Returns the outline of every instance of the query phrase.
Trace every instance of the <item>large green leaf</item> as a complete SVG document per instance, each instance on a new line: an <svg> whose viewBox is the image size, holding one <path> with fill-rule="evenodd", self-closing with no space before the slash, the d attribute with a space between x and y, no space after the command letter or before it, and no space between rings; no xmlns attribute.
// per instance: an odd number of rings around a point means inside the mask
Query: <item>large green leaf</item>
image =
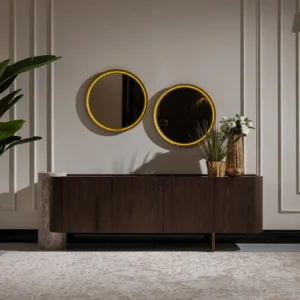
<svg viewBox="0 0 300 300"><path fill-rule="evenodd" d="M8 89L15 79L16 79L17 75L16 75L14 76L13 76L3 82L2 81L1 79L0 82L0 94L4 92L7 88Z"/></svg>
<svg viewBox="0 0 300 300"><path fill-rule="evenodd" d="M21 91L21 89L17 89L17 90L10 93L6 96L4 98L0 99L0 103L9 103L15 96L16 95Z"/></svg>
<svg viewBox="0 0 300 300"><path fill-rule="evenodd" d="M1 78L1 77L4 72L9 64L10 60L11 59L6 59L8 60L5 60L0 63L0 80Z"/></svg>
<svg viewBox="0 0 300 300"><path fill-rule="evenodd" d="M13 136L6 138L0 141L0 147L5 146L12 143L13 142L18 141L22 139L20 136Z"/></svg>
<svg viewBox="0 0 300 300"><path fill-rule="evenodd" d="M14 121L4 122L0 122L0 140L2 140L12 136L20 129L21 129L25 122L25 120L12 120Z"/></svg>
<svg viewBox="0 0 300 300"><path fill-rule="evenodd" d="M61 58L53 55L43 55L41 56L37 56L24 59L17 62L7 67L2 77L3 77L1 81L4 82L11 78L12 77L17 75L34 69L50 63L55 61Z"/></svg>
<svg viewBox="0 0 300 300"><path fill-rule="evenodd" d="M17 90L10 93L6 95L6 96L1 99L0 100L0 107L2 108L6 107L9 103L9 101L10 103L19 92L20 94L21 89L17 89Z"/></svg>
<svg viewBox="0 0 300 300"><path fill-rule="evenodd" d="M2 99L0 101L0 117L2 117L5 112L11 107L10 104L14 99L17 94L21 91L21 89L15 90L17 91L12 92L6 96ZM19 100L23 95L20 95Z"/></svg>
<svg viewBox="0 0 300 300"><path fill-rule="evenodd" d="M36 137L33 137L22 139L18 141L11 143L4 151L4 152L13 147L17 145L24 144L32 142L39 140L43 139L41 138L43 137L34 136Z"/></svg>
<svg viewBox="0 0 300 300"><path fill-rule="evenodd" d="M0 116L1 118L6 111L7 111L15 104L25 95L22 94L20 95L19 95L12 100L13 101L10 101L5 111L2 113L1 109L1 105L0 104L0 109L1 113Z"/></svg>

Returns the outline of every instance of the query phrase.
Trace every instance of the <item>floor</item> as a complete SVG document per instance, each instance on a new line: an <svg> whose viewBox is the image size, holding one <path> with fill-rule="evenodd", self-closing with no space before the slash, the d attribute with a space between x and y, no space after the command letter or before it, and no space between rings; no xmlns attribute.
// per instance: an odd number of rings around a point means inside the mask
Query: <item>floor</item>
<svg viewBox="0 0 300 300"><path fill-rule="evenodd" d="M4 254L0 256L0 299L7 300L108 300L239 300L300 300L300 256L299 245L227 245L219 245L218 251L214 253L210 252L205 247L191 248L181 246L180 250L164 246L160 249L152 245L142 246L144 250L150 249L152 251L142 251L137 244L126 248L124 244L119 250L117 245L90 245L86 248L81 245L71 245L70 251L48 252L38 250L35 244L20 245L2 244L1 247ZM240 246L242 251L235 251Z"/></svg>
<svg viewBox="0 0 300 300"><path fill-rule="evenodd" d="M157 244L151 243L100 243L96 244L89 243L85 244L69 244L67 250L70 251L195 251L206 252L210 250L206 244L190 243L161 243ZM216 243L216 251L229 251L252 252L300 252L300 244L246 244L222 243ZM0 243L0 255L6 252L13 251L38 251L38 247L37 244L31 243Z"/></svg>

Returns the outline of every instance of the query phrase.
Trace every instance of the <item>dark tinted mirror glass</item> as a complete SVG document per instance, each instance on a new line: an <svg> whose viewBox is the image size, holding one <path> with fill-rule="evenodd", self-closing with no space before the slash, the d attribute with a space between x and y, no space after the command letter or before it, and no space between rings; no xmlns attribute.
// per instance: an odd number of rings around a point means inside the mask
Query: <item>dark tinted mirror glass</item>
<svg viewBox="0 0 300 300"><path fill-rule="evenodd" d="M191 88L178 88L166 94L159 104L157 112L157 122L161 131L166 138L176 143L183 144L189 144L194 142L200 138L195 136L195 127L205 125L209 127L213 121L213 108L206 96L199 91Z"/></svg>

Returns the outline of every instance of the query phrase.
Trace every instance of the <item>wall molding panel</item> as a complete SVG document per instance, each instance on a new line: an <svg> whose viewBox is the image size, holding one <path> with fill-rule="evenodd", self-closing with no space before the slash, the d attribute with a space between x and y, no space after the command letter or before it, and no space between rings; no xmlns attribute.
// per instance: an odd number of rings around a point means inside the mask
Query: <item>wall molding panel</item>
<svg viewBox="0 0 300 300"><path fill-rule="evenodd" d="M297 160L296 167L296 175L297 181L296 194L300 196L300 122L299 118L300 114L300 107L299 103L300 99L300 78L299 74L300 66L300 47L299 32L297 32L296 35L296 162ZM296 0L296 13L299 12L300 6L299 0Z"/></svg>
<svg viewBox="0 0 300 300"><path fill-rule="evenodd" d="M30 74L30 132L30 136L38 136L38 121L37 116L38 112L37 89L37 71L35 68ZM36 200L37 192L38 172L38 143L30 143L30 185L32 189L32 205L34 212L37 208L37 198ZM31 0L31 35L31 55L36 57L37 53L37 0Z"/></svg>
<svg viewBox="0 0 300 300"><path fill-rule="evenodd" d="M256 71L257 69L256 97L256 147L257 151L256 160L256 172L258 175L262 175L261 156L262 149L261 148L261 108L262 110L261 103L261 2L260 0L256 0L256 10L257 8L256 17L256 23L257 21L256 28L257 29L256 36L257 52L256 54L257 62Z"/></svg>
<svg viewBox="0 0 300 300"><path fill-rule="evenodd" d="M48 138L47 142L48 146L47 151L48 154L47 159L47 172L54 172L54 64L47 65L47 77L48 75L47 82L48 82L47 87L47 104L48 102L47 111L47 138ZM47 49L48 54L54 54L54 0L48 0L47 7L47 33L48 37L47 44L48 42Z"/></svg>
<svg viewBox="0 0 300 300"><path fill-rule="evenodd" d="M241 42L241 63L240 61L241 67L240 65L241 73L241 90L240 109L240 114L243 115L245 114L245 4L244 0L240 0L240 11L241 17L240 15L241 23L240 21L241 31L241 38L240 36Z"/></svg>
<svg viewBox="0 0 300 300"><path fill-rule="evenodd" d="M16 201L15 197L16 185L16 149L9 149L9 188L10 202L9 206L0 202L0 211L16 211ZM10 1L9 14L9 27L10 35L9 33L10 42L9 40L10 54L10 58L12 62L16 61L16 49L17 45L16 30L16 0ZM16 110L14 106L9 113L9 119L12 120L16 117ZM16 89L16 79L11 87L10 92Z"/></svg>
<svg viewBox="0 0 300 300"><path fill-rule="evenodd" d="M295 97L295 110L293 110L296 114L295 135L296 157L295 156L296 176L296 188L291 190L296 191L294 195L299 203L299 208L288 208L288 205L285 203L289 196L286 196L285 192L286 188L284 185L284 176L293 176L293 172L286 175L284 174L285 154L285 149L287 146L284 142L284 136L285 122L283 114L284 108L285 97L283 93L284 78L283 77L283 51L282 47L283 47L282 35L284 34L282 26L283 0L278 0L278 92L279 114L278 126L279 130L279 151L278 149L279 157L279 169L278 167L279 175L279 213L294 213L299 214L300 212L299 183L299 33L295 33L295 67ZM294 0L293 2L295 5L295 15L299 10L299 4L298 0Z"/></svg>

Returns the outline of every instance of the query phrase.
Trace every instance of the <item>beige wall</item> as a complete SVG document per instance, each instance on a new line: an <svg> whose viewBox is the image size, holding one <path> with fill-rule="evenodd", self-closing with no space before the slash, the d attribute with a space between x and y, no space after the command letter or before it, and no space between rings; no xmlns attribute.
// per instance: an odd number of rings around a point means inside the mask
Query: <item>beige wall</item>
<svg viewBox="0 0 300 300"><path fill-rule="evenodd" d="M295 0L282 0L279 7L277 0L162 0L15 0L1 0L0 21L0 53L2 59L15 56L16 60L34 54L54 53L64 57L52 67L40 69L33 78L25 74L17 80L17 87L22 87L26 96L16 107L15 116L28 120L22 132L23 136L35 132L45 137L36 147L25 145L0 160L1 175L0 218L0 228L37 228L34 189L38 171L58 171L88 173L128 173L136 170L140 172L183 173L206 172L204 161L199 164L196 149L182 149L171 147L161 140L154 129L152 121L152 110L158 92L171 85L179 83L189 83L197 85L207 91L215 102L218 116L230 116L241 111L254 120L257 129L246 140L246 172L264 175L264 229L300 229L299 150L299 44L292 29L294 15L297 10ZM142 123L130 131L117 135L110 135L96 127L88 118L84 108L84 96L87 86L97 73L114 68L125 69L135 74L145 83L149 96L149 108Z"/></svg>

